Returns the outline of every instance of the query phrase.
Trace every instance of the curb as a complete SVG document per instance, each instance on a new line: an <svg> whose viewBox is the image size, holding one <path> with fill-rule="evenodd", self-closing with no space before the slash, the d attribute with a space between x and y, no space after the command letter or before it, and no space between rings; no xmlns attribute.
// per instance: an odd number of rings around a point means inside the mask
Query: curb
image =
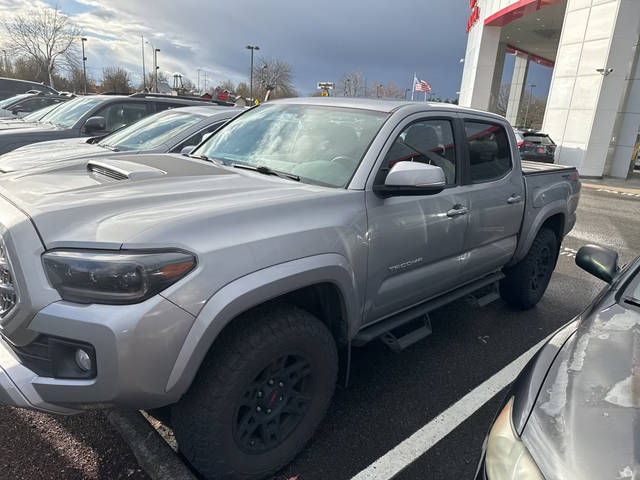
<svg viewBox="0 0 640 480"><path fill-rule="evenodd" d="M133 411L112 410L106 413L106 417L122 437L133 453L143 471L153 480L196 480L196 478L171 448L143 416L139 411Z"/></svg>
<svg viewBox="0 0 640 480"><path fill-rule="evenodd" d="M640 195L640 188L615 187L602 184L581 183L583 188L603 190L609 191L617 193L626 193L636 195Z"/></svg>

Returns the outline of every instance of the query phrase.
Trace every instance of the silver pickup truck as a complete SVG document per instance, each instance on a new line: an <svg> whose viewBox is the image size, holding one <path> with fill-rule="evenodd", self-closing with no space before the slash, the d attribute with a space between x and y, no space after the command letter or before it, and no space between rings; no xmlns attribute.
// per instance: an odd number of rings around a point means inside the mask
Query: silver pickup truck
<svg viewBox="0 0 640 480"><path fill-rule="evenodd" d="M339 373L347 377L351 348L378 338L398 351L430 334L429 311L472 294L481 305L499 297L520 308L533 308L546 290L563 237L573 227L581 187L575 168L542 164L522 165L512 128L502 117L449 105L345 99L297 99L270 102L243 112L199 146L188 157L175 154L139 155L125 159L69 160L0 176L0 403L64 414L109 407L148 409L171 405L171 421L182 453L206 479L261 479L289 462L310 438L328 408Z"/></svg>

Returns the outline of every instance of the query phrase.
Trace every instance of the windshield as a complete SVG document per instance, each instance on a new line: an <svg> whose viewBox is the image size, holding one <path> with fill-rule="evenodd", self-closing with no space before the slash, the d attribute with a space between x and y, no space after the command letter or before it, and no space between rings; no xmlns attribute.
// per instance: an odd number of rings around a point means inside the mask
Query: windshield
<svg viewBox="0 0 640 480"><path fill-rule="evenodd" d="M546 135L525 135L524 137L524 141L525 141L537 144L546 145L552 145L553 143L550 138Z"/></svg>
<svg viewBox="0 0 640 480"><path fill-rule="evenodd" d="M25 98L28 97L33 96L30 94L19 94L21 95L16 95L0 101L0 108L5 108L12 105Z"/></svg>
<svg viewBox="0 0 640 480"><path fill-rule="evenodd" d="M344 187L353 175L369 145L387 117L386 113L356 109L314 105L268 104L250 110L227 125L193 152L194 156L202 155L229 164L242 164L265 167L277 171L298 176L302 181L336 187Z"/></svg>
<svg viewBox="0 0 640 480"><path fill-rule="evenodd" d="M59 108L53 110L40 119L41 121L50 123L62 128L70 128L91 109L96 105L102 102L105 99L97 97L86 97L84 98L77 98L66 102Z"/></svg>
<svg viewBox="0 0 640 480"><path fill-rule="evenodd" d="M62 101L61 103L56 103L35 111L29 114L22 117L22 120L27 121L38 121L46 115L52 110L62 105Z"/></svg>
<svg viewBox="0 0 640 480"><path fill-rule="evenodd" d="M175 110L168 112L161 112L141 120L136 123L123 128L104 138L99 144L100 145L119 150L151 150L171 140L181 133L202 120L202 116L189 113L183 113Z"/></svg>

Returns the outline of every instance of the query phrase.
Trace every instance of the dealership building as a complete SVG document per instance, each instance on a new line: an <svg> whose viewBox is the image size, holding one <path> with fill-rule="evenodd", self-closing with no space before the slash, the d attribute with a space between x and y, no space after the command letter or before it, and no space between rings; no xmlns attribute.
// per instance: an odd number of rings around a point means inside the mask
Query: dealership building
<svg viewBox="0 0 640 480"><path fill-rule="evenodd" d="M470 0L469 19L467 23L468 39L459 99L460 105L497 112L501 83L510 83L506 105L506 117L515 126L527 86L527 73L532 62L553 69L541 130L549 135L557 145L555 163L576 166L583 176L609 176L627 178L632 171L640 144L640 67L638 46L640 33L640 0ZM506 55L514 55L513 72L510 79L503 80Z"/></svg>

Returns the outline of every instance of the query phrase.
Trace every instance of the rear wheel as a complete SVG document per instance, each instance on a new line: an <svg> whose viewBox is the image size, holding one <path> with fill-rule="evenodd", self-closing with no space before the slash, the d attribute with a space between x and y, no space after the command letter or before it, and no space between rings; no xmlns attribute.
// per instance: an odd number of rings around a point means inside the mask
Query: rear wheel
<svg viewBox="0 0 640 480"><path fill-rule="evenodd" d="M238 318L218 341L204 362L189 391L172 410L172 421L181 454L206 478L231 480L264 478L290 462L310 438L323 417L333 395L337 374L338 357L335 342L325 325L309 313L291 305L276 305L257 309Z"/></svg>
<svg viewBox="0 0 640 480"><path fill-rule="evenodd" d="M555 233L547 228L542 228L535 238L529 251L523 260L514 266L504 269L505 278L500 281L500 295L508 303L522 309L529 309L535 306L542 297L548 285L556 263L558 252L558 243Z"/></svg>

